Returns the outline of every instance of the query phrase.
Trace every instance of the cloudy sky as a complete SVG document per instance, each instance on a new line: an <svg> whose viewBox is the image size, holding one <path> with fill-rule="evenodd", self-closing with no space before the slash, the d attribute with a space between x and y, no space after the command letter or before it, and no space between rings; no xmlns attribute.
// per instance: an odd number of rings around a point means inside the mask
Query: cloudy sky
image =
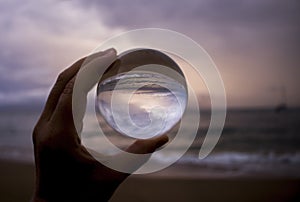
<svg viewBox="0 0 300 202"><path fill-rule="evenodd" d="M113 0L109 1L87 0L72 0L68 1L52 0L33 1L29 0L0 0L0 6L0 105L36 102L44 102L49 91L58 73L77 59L88 54L102 42L109 37L133 29L149 27L165 28L180 32L192 38L204 48L212 57L219 69L224 80L229 106L237 107L246 106L273 106L280 102L280 91L282 87L286 88L288 105L293 106L300 106L299 76L300 72L300 3L296 0L251 0L247 1L237 0L203 0L174 0L170 1L152 0Z"/></svg>

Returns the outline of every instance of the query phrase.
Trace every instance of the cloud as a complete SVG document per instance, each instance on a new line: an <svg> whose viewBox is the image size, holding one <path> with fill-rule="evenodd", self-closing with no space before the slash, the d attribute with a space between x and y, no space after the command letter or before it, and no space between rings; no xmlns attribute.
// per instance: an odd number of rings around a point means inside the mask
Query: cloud
<svg viewBox="0 0 300 202"><path fill-rule="evenodd" d="M298 11L300 8L300 4L296 1L266 0L262 1L258 0L245 1L235 0L224 1L216 0L192 0L184 1L180 0L166 1L155 0L151 1L145 0L134 0L127 3L122 0L102 1L92 0L88 1L80 0L78 2L84 7L97 12L100 19L110 27L122 27L129 29L147 27L156 27L169 28L187 34L204 46L213 51L217 49L221 52L228 48L235 53L258 51L265 52L265 49L278 51L280 54L287 49L299 50L298 46L299 42L298 38L300 31L300 14Z"/></svg>
<svg viewBox="0 0 300 202"><path fill-rule="evenodd" d="M13 1L8 0L0 2L0 42L1 46L0 59L0 104L19 101L21 102L25 99L33 97L38 100L44 100L48 93L51 86L55 79L56 75L72 62L78 58L91 52L97 44L112 34L119 32L119 28L110 28L104 25L100 20L96 18L96 14L91 11L84 10L74 3L70 1L59 2L53 1Z"/></svg>
<svg viewBox="0 0 300 202"><path fill-rule="evenodd" d="M121 26L127 29L147 27L158 27L171 29L188 35L205 48L215 61L220 70L223 77L228 95L229 104L236 105L274 105L274 95L266 90L271 86L283 85L287 87L290 105L300 105L300 94L296 87L300 84L297 77L300 73L299 62L300 42L299 38L300 32L300 3L295 0L288 1L274 0L253 0L249 1L231 0L227 1L215 0L192 0L184 1L178 0L168 1L152 0L136 0L129 3L122 0L102 1L93 0L89 1L79 0L78 2L84 7L93 10L97 10L100 18L110 27ZM239 104L238 99L244 99Z"/></svg>
<svg viewBox="0 0 300 202"><path fill-rule="evenodd" d="M57 74L77 58L87 54L105 39L125 30L146 27L157 27L171 29L187 35L203 46L212 57L219 68L223 77L229 100L234 105L239 104L237 100L243 99L248 106L256 103L272 104L273 95L269 95L267 90L270 86L283 85L287 87L289 100L294 106L300 103L299 83L297 78L300 73L298 55L299 51L300 19L300 4L296 1L267 0L263 1L257 0L247 1L231 0L227 1L215 0L191 0L187 1L175 0L171 1L147 0L133 0L129 1L119 0L104 1L92 0L74 0L70 1L50 0L39 1L3 0L0 4L0 43L1 47L0 58L0 103L9 102L9 93L14 92L25 99L26 95L34 94L36 98L44 100Z"/></svg>

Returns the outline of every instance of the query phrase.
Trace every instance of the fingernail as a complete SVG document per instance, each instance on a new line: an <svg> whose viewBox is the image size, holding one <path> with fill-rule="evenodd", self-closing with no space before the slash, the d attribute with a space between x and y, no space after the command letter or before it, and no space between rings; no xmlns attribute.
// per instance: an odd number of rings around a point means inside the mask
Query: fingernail
<svg viewBox="0 0 300 202"><path fill-rule="evenodd" d="M117 51L113 48L109 48L111 49L108 49L102 52L105 54L117 54Z"/></svg>

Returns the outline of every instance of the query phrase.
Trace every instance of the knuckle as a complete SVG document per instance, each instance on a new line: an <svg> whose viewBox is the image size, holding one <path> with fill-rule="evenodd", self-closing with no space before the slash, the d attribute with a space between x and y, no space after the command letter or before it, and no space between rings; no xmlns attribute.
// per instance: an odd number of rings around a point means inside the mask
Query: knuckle
<svg viewBox="0 0 300 202"><path fill-rule="evenodd" d="M44 131L44 126L40 126L38 123L34 128L32 134L32 140L34 145L37 146L35 145L40 144L40 139L41 141Z"/></svg>
<svg viewBox="0 0 300 202"><path fill-rule="evenodd" d="M63 93L66 94L72 94L73 90L74 83L74 79L73 79L69 81L65 87Z"/></svg>
<svg viewBox="0 0 300 202"><path fill-rule="evenodd" d="M57 83L59 83L65 80L66 75L66 71L62 71L64 72L61 72L57 78L56 84Z"/></svg>
<svg viewBox="0 0 300 202"><path fill-rule="evenodd" d="M43 129L45 130L40 131L39 129L38 133L34 133L33 135L33 139L34 145L38 147L38 148L42 148L47 149L45 148L50 148L56 145L57 144L54 144L53 132L51 128L47 127Z"/></svg>

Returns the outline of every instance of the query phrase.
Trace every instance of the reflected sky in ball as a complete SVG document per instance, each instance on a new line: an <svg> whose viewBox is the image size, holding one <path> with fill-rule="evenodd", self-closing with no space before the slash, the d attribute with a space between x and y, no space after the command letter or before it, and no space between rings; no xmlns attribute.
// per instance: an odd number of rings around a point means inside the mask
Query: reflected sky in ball
<svg viewBox="0 0 300 202"><path fill-rule="evenodd" d="M161 74L155 73L145 72L143 73L134 73L120 74L107 79L98 84L96 104L96 110L100 116L102 116L110 126L122 134L136 138L144 139L163 134L172 128L181 118L186 106L187 98L187 91L183 85L171 78ZM112 106L112 98L115 99L115 105ZM116 120L122 120L117 122ZM124 106L129 106L125 108Z"/></svg>

